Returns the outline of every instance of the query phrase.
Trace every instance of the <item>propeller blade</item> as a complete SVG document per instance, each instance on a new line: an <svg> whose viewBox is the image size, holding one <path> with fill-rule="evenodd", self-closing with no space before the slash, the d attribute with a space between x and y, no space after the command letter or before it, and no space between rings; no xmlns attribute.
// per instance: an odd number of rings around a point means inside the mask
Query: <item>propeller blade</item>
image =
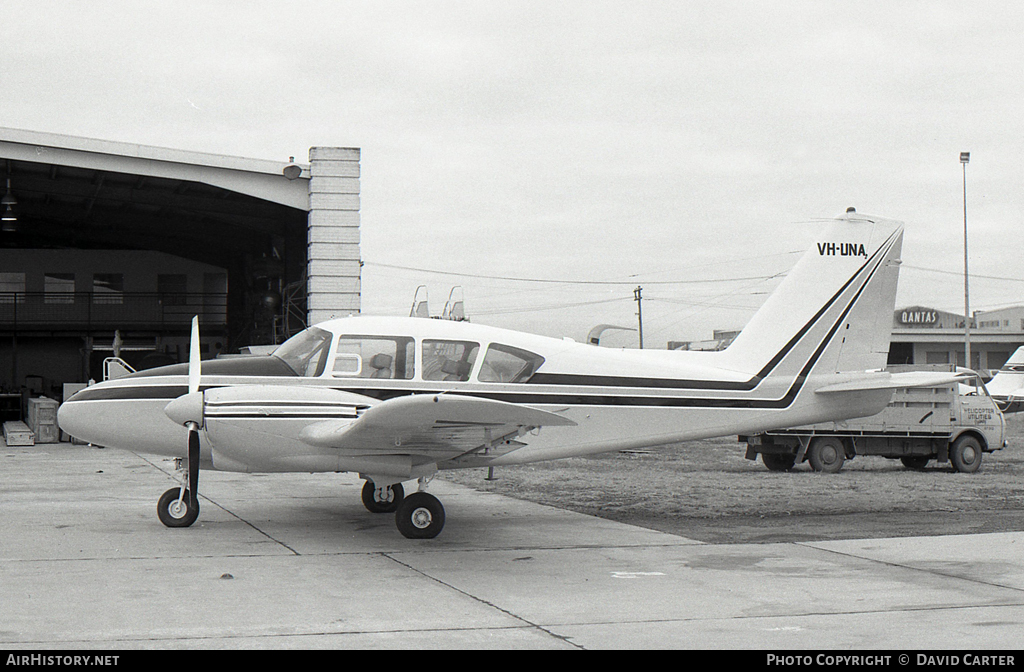
<svg viewBox="0 0 1024 672"><path fill-rule="evenodd" d="M190 347L188 377L188 383L189 393L193 393L199 390L201 375L201 361L199 331L199 320L198 315L193 317Z"/></svg>
<svg viewBox="0 0 1024 672"><path fill-rule="evenodd" d="M190 506L194 507L197 506L200 453L200 441L198 428L194 425L190 425L188 435L188 477L190 500Z"/></svg>

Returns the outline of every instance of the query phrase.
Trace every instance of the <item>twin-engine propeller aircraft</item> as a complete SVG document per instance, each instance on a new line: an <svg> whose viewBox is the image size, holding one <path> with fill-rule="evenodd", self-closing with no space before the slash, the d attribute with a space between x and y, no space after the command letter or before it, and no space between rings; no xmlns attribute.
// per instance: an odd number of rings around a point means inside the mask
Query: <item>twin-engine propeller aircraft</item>
<svg viewBox="0 0 1024 672"><path fill-rule="evenodd" d="M904 228L898 222L856 214L852 209L827 227L728 349L717 352L617 350L462 322L416 318L354 317L327 321L292 337L269 356L199 361L197 325L194 321L190 362L145 371L85 388L59 407L59 424L66 433L95 444L179 458L182 486L166 491L157 504L160 521L175 528L191 525L199 514L198 479L200 468L245 472L357 472L366 480L361 497L371 512L394 512L398 529L409 538L433 538L441 531L446 517L441 503L424 489L437 470L511 465L871 415L885 408L894 387L935 384L950 374L884 374ZM419 480L419 491L404 496L403 482Z"/></svg>

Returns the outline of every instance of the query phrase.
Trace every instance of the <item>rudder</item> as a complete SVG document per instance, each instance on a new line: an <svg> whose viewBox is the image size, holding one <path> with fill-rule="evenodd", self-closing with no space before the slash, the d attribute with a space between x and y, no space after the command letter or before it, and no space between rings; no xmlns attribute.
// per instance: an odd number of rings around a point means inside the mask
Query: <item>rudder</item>
<svg viewBox="0 0 1024 672"><path fill-rule="evenodd" d="M894 310L903 228L902 222L857 213L851 210L836 219L817 236L814 243L725 352L729 368L763 376L773 372L808 375L808 362L819 373L880 369L886 365Z"/></svg>

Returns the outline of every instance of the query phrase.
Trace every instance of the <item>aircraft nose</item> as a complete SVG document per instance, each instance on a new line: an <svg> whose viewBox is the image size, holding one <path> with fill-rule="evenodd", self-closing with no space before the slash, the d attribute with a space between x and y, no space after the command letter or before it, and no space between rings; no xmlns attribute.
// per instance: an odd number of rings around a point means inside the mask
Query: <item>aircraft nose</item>
<svg viewBox="0 0 1024 672"><path fill-rule="evenodd" d="M70 435L76 437L81 436L75 431L81 429L83 414L82 403L76 402L73 395L72 397L59 406L57 412L57 423L61 430Z"/></svg>

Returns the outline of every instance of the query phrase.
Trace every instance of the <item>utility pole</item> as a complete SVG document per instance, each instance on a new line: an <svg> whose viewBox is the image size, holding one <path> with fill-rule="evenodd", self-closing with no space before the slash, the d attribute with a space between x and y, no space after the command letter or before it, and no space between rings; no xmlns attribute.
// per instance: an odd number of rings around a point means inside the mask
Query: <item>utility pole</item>
<svg viewBox="0 0 1024 672"><path fill-rule="evenodd" d="M965 306L965 367L972 368L970 332L970 323L971 319L969 299L968 249L967 208L966 181L966 166L970 158L970 152L960 152L960 160L963 170L963 200L964 222L964 284Z"/></svg>
<svg viewBox="0 0 1024 672"><path fill-rule="evenodd" d="M637 302L638 312L637 311L639 326L639 345L640 349L644 349L643 340L643 332L642 309L642 287L638 286L634 291L634 300Z"/></svg>

